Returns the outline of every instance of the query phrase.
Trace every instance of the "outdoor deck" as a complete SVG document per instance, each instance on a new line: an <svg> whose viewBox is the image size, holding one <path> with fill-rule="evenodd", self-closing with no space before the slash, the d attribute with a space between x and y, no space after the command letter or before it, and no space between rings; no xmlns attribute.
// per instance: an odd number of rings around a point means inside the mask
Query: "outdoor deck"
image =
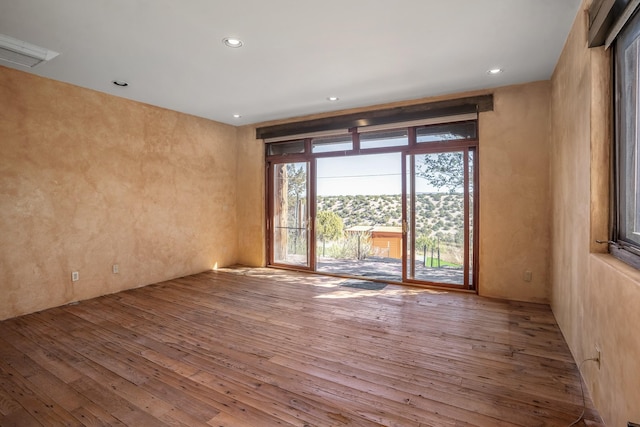
<svg viewBox="0 0 640 427"><path fill-rule="evenodd" d="M348 259L343 260L339 259L325 258L319 258L317 265L317 269L319 272L360 276L371 279L384 280L395 282L402 282L402 264L401 259L368 257L362 260ZM448 284L457 284L461 285L463 282L463 270L459 268L443 267L426 267L418 262L416 267L415 278L421 280L432 282Z"/></svg>

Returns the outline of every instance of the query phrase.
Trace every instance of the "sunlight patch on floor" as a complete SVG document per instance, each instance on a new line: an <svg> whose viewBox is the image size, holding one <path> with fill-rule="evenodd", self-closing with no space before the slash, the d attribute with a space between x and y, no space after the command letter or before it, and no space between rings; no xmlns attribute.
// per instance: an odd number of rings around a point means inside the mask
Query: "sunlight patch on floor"
<svg viewBox="0 0 640 427"><path fill-rule="evenodd" d="M340 290L330 293L315 296L314 298L323 299L342 299L357 298L381 296L390 297L396 297L413 296L423 294L430 294L434 295L445 294L449 292L430 289L412 288L408 289L394 289L372 290Z"/></svg>

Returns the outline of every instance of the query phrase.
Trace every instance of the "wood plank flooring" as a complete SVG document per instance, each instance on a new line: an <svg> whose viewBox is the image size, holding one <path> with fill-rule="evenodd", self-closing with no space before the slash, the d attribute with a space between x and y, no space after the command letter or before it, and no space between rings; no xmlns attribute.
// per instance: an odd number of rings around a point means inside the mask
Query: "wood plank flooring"
<svg viewBox="0 0 640 427"><path fill-rule="evenodd" d="M380 292L340 287L341 279L266 269L237 268L208 272L0 322L0 426L114 425L143 426L473 426L567 426L582 413L579 373L548 306L487 299L473 295L390 285ZM587 396L588 408L582 426L602 425Z"/></svg>

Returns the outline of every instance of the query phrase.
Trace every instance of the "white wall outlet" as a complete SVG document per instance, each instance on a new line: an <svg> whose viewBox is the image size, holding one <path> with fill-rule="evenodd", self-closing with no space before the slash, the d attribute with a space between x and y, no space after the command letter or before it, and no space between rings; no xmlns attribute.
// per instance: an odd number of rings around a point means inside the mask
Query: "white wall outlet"
<svg viewBox="0 0 640 427"><path fill-rule="evenodd" d="M74 282L79 280L79 272L77 271L73 271L71 275L71 280Z"/></svg>
<svg viewBox="0 0 640 427"><path fill-rule="evenodd" d="M531 282L532 280L532 272L528 270L524 272L523 276L523 280L526 282Z"/></svg>
<svg viewBox="0 0 640 427"><path fill-rule="evenodd" d="M115 274L119 274L119 265L117 264L113 264L112 269L112 273Z"/></svg>

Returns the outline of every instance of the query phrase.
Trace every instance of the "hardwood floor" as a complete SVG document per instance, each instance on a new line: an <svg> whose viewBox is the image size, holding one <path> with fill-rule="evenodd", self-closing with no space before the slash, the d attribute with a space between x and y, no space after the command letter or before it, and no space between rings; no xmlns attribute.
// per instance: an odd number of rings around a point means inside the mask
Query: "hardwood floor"
<svg viewBox="0 0 640 427"><path fill-rule="evenodd" d="M389 285L380 292L340 287L341 279L264 269L229 269L187 277L0 322L0 426L35 426L39 425L220 426L567 426L581 414L582 402L578 371L548 306L487 299L473 295ZM598 425L599 416L587 398L586 420L577 425Z"/></svg>

